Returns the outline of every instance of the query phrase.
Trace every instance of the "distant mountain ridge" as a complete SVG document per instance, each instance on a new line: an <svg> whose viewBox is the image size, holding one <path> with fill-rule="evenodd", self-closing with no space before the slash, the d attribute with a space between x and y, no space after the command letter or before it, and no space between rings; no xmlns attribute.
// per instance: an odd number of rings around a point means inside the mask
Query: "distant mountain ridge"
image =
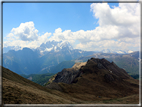
<svg viewBox="0 0 142 107"><path fill-rule="evenodd" d="M72 49L71 45L67 42L57 42L53 41L51 42L47 42L46 44L42 44L41 47L35 50L31 50L30 48L24 48L21 50L16 51L12 50L11 50L8 52L3 54L3 66L13 71L14 71L19 74L28 74L45 73L49 71L47 70L55 66L64 61L68 61L73 60L81 56L85 56L90 55L94 53L93 51L84 51L76 49ZM43 72L44 69L46 69L46 72ZM51 50L51 47L53 45L54 45L52 48Z"/></svg>
<svg viewBox="0 0 142 107"><path fill-rule="evenodd" d="M111 62L113 61L115 63L120 67L124 69L131 74L139 74L139 61L140 63L139 51L138 51L131 53L127 54L123 54L109 53L95 53L92 55L81 57L77 59L76 58L76 62L84 62L93 57L96 58L104 58Z"/></svg>
<svg viewBox="0 0 142 107"><path fill-rule="evenodd" d="M133 53L135 51L129 50L119 50L115 51L110 49L104 49L99 52L104 53L113 53L122 54L126 54Z"/></svg>
<svg viewBox="0 0 142 107"><path fill-rule="evenodd" d="M64 48L68 48L68 50L74 50L70 43L67 41L57 41L53 40L51 41L47 41L46 43L42 43L39 47L35 48L29 48L33 50L33 51L37 50L39 51L41 55L46 54L48 52L57 52L64 49ZM103 49L100 51L94 51L98 53L98 52L101 53L112 53L123 54L127 54L135 52L131 50L118 50L106 49L107 48ZM3 47L3 53L6 53L10 50L16 50L14 51L22 50L23 48L19 46L15 47L13 46L9 46L7 47ZM82 50L79 51L82 52ZM78 48L77 50L79 50Z"/></svg>
<svg viewBox="0 0 142 107"><path fill-rule="evenodd" d="M16 50L11 50L6 53L3 54L3 66L19 74L26 74L26 75L30 74L45 73L49 72L52 73L56 73L60 71L55 70L55 68L53 72L53 68L57 66L59 64L64 61L77 61L76 59L83 61L85 61L81 59L86 57L86 61L87 60L91 57L91 55L97 55L94 57L98 58L97 57L99 58L99 54L102 55L101 57L103 58L103 54L108 54L108 56L116 56L107 60L113 60L117 59L114 57L119 56L123 56L124 54L111 53L99 52L89 51L85 51L77 49L73 49L69 42L65 42L61 41L60 42L54 41L48 41L48 42L41 44L41 46L34 50L33 50L29 48L23 48L22 50L14 51ZM135 58L139 59L139 54L134 52L130 54L132 57L135 56ZM67 65L67 67L71 67L71 65ZM108 52L112 52L108 49L107 50ZM135 71L138 71L136 68ZM87 56L89 56L90 54L90 57ZM133 58L132 61L134 60ZM120 65L119 63L118 65ZM126 55L127 57L127 54ZM73 62L72 63L73 65ZM137 66L137 63L136 64Z"/></svg>

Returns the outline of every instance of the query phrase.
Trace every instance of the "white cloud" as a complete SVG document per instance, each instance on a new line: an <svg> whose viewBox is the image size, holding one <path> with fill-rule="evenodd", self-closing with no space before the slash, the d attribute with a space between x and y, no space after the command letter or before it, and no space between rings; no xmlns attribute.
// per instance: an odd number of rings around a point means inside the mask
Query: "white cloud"
<svg viewBox="0 0 142 107"><path fill-rule="evenodd" d="M42 43L46 43L48 40L53 41L51 40L60 41L67 41L71 43L74 48L76 48L86 50L97 50L99 51L103 49L122 50L139 50L140 44L140 4L138 3L119 3L118 7L109 8L111 7L106 3L100 3L94 4L94 3L90 5L90 9L93 13L93 17L98 19L99 26L92 30L86 30L88 31L81 30L74 32L70 30L61 31L63 30L61 28L57 28L53 34L47 32L40 36L37 34L38 30L34 28L34 23L32 22L28 22L20 24L20 26L16 28L13 28L11 32L7 36L7 41L3 41L5 46L13 45L11 46L16 46L18 45L22 47L26 47L35 48L39 47ZM78 41L77 43L75 42Z"/></svg>
<svg viewBox="0 0 142 107"><path fill-rule="evenodd" d="M90 9L93 13L94 18L98 18L99 19L98 24L99 22L99 26L92 30L86 30L88 31L80 30L75 32L71 32L71 30L67 30L63 31L62 30L61 28L56 29L54 34L52 37L52 39L60 41L61 40L66 40L72 43L74 43L77 39L80 43L75 46L75 48L78 48L88 50L97 50L97 46L99 51L100 48L98 47L105 48L112 48L115 50L119 49L123 49L125 50L129 48L129 49L137 46L138 47L134 49L138 49L140 43L139 39L140 35L140 4L138 3L119 3L119 6L112 9L107 3L98 3L96 4L94 3L90 5Z"/></svg>
<svg viewBox="0 0 142 107"><path fill-rule="evenodd" d="M46 33L40 36L38 36L38 40L37 41L41 44L42 43L46 43L48 41L48 37L52 34L47 32Z"/></svg>
<svg viewBox="0 0 142 107"><path fill-rule="evenodd" d="M23 40L24 41L32 41L37 39L38 37L38 33L37 35L38 31L39 30L35 29L34 24L31 20L30 22L22 23L21 23L19 27L15 28L14 28L10 31L15 35L19 37L19 39Z"/></svg>
<svg viewBox="0 0 142 107"><path fill-rule="evenodd" d="M91 50L100 51L104 49L109 49L114 51L121 50L135 50L133 51L139 50L139 44L135 44L131 43L121 42L113 40L104 40L100 41L94 42L89 42L86 44L80 44L82 43L78 44L77 44L76 48L79 49L81 49L91 51Z"/></svg>
<svg viewBox="0 0 142 107"><path fill-rule="evenodd" d="M140 4L138 3L119 3L119 7L114 7L112 10L107 3L96 3L98 4L92 3L90 7L94 17L99 19L99 27L102 28L106 28L104 29L109 30L110 27L107 26L111 26L113 29L113 27L117 27L116 31L118 32L118 35L113 35L116 36L119 38L123 37L123 36L127 37L131 36L132 37L139 36L140 29L139 31L140 25ZM113 30L112 31L115 33Z"/></svg>
<svg viewBox="0 0 142 107"><path fill-rule="evenodd" d="M32 48L36 49L35 48L39 47L42 43L46 43L48 41L48 37L52 34L47 32L46 33L40 36L36 33L38 33L38 31L36 28L35 30L34 23L30 21L31 22L21 23L19 27L15 28L14 27L11 31L11 33L10 33L3 39L7 40L2 43L4 43L4 47L11 46L18 47L20 47L16 49L20 49L24 47Z"/></svg>
<svg viewBox="0 0 142 107"><path fill-rule="evenodd" d="M6 38L7 39L10 41L10 40L14 40L19 38L12 33L9 33Z"/></svg>

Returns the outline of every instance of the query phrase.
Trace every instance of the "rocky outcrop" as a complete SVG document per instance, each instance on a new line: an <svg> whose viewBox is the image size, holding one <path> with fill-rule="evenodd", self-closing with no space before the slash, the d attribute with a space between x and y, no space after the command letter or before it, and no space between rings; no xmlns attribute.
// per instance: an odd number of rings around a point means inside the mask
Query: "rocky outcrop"
<svg viewBox="0 0 142 107"><path fill-rule="evenodd" d="M92 59L88 60L86 66L88 66L89 69L92 73L93 71L97 73L98 69L96 72L96 70L90 70L93 68L97 69L98 68L99 69L103 69L108 71L113 75L115 75L122 79L126 79L130 77L125 70L118 67L114 62L110 62L103 58L102 59L94 58L90 58ZM87 71L88 73L88 70L84 69L86 70L82 70L86 72Z"/></svg>
<svg viewBox="0 0 142 107"><path fill-rule="evenodd" d="M76 70L79 70L81 66L87 65L85 64L88 62L78 62L77 64L76 62L72 68Z"/></svg>
<svg viewBox="0 0 142 107"><path fill-rule="evenodd" d="M56 74L49 79L48 83L45 84L48 85L52 83L52 82L56 82L57 83L61 82L69 84L72 83L75 78L80 76L81 74L79 71L80 67L86 64L86 62L77 62L79 63L75 63L73 67L71 68L64 69L60 72Z"/></svg>
<svg viewBox="0 0 142 107"><path fill-rule="evenodd" d="M92 73L96 75L101 76L99 75L103 76L103 80L108 83L111 82L118 80L119 81L123 79L126 79L130 77L126 72L125 70L118 67L114 62L110 62L103 58L104 59L93 58L89 59L87 62L81 63L76 63L72 68L64 69L56 75L54 80L53 81L53 82L58 83L60 82L68 84L75 83L79 80L77 78L81 76L82 75L92 74Z"/></svg>
<svg viewBox="0 0 142 107"><path fill-rule="evenodd" d="M69 84L72 83L72 82L78 73L78 70L72 69L64 69L60 72L59 72L55 78L56 79L52 82L57 82L55 83L61 82Z"/></svg>
<svg viewBox="0 0 142 107"><path fill-rule="evenodd" d="M63 69L61 72L57 73L57 75L53 81L53 82L47 85L46 87L64 92L67 94L76 97L77 99L79 95L81 95L80 98L85 100L86 101L89 99L87 98L93 96L91 100L100 100L101 96L103 98L111 98L126 97L127 95L138 94L139 87L137 82L126 73L126 71L118 67L114 62L110 62L105 59L91 58L84 64L83 65L78 63L71 68L67 69Z"/></svg>
<svg viewBox="0 0 142 107"><path fill-rule="evenodd" d="M60 72L58 73L54 76L53 77L53 78L49 80L49 83L56 82L57 83L61 82L69 84L72 83L75 78L81 75L81 73L79 71L80 67L85 65L87 63L85 62L78 62L77 64L76 62L72 68L64 69Z"/></svg>

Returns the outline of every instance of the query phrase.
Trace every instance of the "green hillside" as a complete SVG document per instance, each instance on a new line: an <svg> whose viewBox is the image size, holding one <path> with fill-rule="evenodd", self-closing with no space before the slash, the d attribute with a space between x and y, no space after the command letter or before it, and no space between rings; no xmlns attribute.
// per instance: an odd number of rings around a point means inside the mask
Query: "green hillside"
<svg viewBox="0 0 142 107"><path fill-rule="evenodd" d="M55 74L51 73L48 73L44 74L36 74L24 75L25 74L21 75L21 76L34 82L38 84L43 86L47 81L48 83L48 80Z"/></svg>
<svg viewBox="0 0 142 107"><path fill-rule="evenodd" d="M21 74L21 76L34 82L43 86L46 82L47 83L50 78L56 73L62 71L62 69L66 68L70 68L76 63L73 61L64 61L60 63L56 66L50 68L52 69L46 69L40 72L41 73L45 73L43 74L33 74L27 75ZM47 72L51 72L52 73L47 73Z"/></svg>
<svg viewBox="0 0 142 107"><path fill-rule="evenodd" d="M61 69L67 68L71 68L75 63L75 61L64 61L62 62L57 65L50 68L45 69L39 72L42 73L47 73L48 72L53 73L57 73L61 71L63 70Z"/></svg>

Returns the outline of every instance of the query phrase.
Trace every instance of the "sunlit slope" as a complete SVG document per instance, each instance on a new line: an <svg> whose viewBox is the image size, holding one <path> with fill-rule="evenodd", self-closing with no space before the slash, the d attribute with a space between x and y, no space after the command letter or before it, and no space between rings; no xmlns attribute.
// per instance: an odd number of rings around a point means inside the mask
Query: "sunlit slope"
<svg viewBox="0 0 142 107"><path fill-rule="evenodd" d="M2 68L3 73L2 82L3 86L2 86L3 102L1 103L8 104L45 104L43 103L50 104L67 103L67 104L79 102L81 101L76 99L77 98L73 98L69 96L68 96L64 93L55 90L51 90L45 87L39 85L31 81L26 79L11 71L5 68Z"/></svg>

